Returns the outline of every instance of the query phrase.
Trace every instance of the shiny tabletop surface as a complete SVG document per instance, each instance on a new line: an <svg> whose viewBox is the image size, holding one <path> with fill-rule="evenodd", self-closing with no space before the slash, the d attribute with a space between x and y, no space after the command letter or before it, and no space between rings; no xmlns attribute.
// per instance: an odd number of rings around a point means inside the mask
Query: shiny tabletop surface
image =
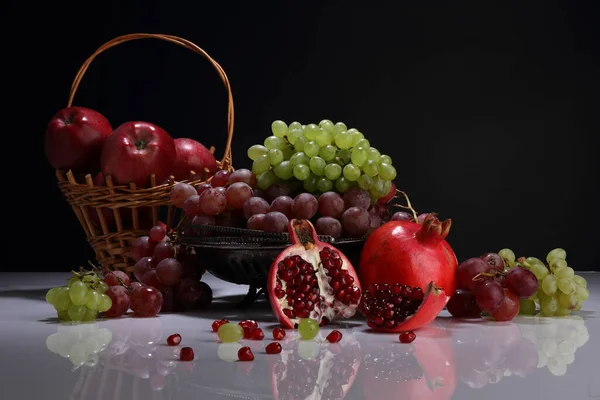
<svg viewBox="0 0 600 400"><path fill-rule="evenodd" d="M8 400L34 399L139 400L214 399L413 399L567 399L571 400L600 399L600 273L584 273L591 296L582 310L568 318L520 317L509 323L463 321L449 317L445 310L430 327L417 331L417 339L411 344L399 344L397 335L370 333L360 316L322 329L315 341L300 341L296 332L288 330L281 355L266 355L263 348L273 340L271 332L277 325L267 300L259 301L248 309L235 308L248 288L227 283L210 276L204 278L214 290L215 300L210 310L162 315L155 318L124 318L77 325L57 323L53 307L44 301L45 290L64 283L68 274L0 273L0 347L1 351L0 398ZM223 318L234 322L254 318L265 332L265 341L242 340L239 344L221 344L211 329L212 321ZM166 338L173 333L180 333L183 339L180 346L191 346L196 353L193 362L177 361L178 347L166 346ZM251 347L255 355L254 362L231 361L242 345ZM333 328L343 332L343 340L334 346L323 339Z"/></svg>

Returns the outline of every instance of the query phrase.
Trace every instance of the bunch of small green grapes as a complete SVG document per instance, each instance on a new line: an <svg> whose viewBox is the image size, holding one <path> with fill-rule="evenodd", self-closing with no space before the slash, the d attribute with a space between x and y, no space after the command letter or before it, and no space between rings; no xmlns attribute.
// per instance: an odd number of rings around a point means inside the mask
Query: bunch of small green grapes
<svg viewBox="0 0 600 400"><path fill-rule="evenodd" d="M519 313L533 315L539 307L539 314L543 316L565 316L570 315L571 311L578 311L589 297L586 280L582 277L575 274L573 268L569 267L566 260L566 251L561 248L555 248L546 255L546 263L535 257L521 257L516 259L513 251L509 249L502 249L499 253L508 268L513 268L517 266L529 269L537 278L539 287L535 295L528 299L521 299L521 312Z"/></svg>
<svg viewBox="0 0 600 400"><path fill-rule="evenodd" d="M108 285L93 271L83 271L79 273L74 272L72 277L68 279L67 285L56 287L49 290L46 295L46 300L49 304L53 305L57 312L58 318L62 321L82 322L83 321L95 321L99 312L104 312L110 309L112 305L112 299L104 293L108 290Z"/></svg>
<svg viewBox="0 0 600 400"><path fill-rule="evenodd" d="M248 156L253 162L252 171L257 177L257 186L263 190L280 181L298 180L302 183L305 190L310 193L322 193L334 190L343 193L352 186L358 185L361 189L369 191L374 201L388 194L392 187L392 181L396 176L396 171L389 156L381 153L377 148L373 147L360 131L354 128L348 129L345 123L341 122L334 123L324 118L319 124L310 123L305 125L295 121L287 125L284 121L278 120L274 121L271 127L273 135L266 138L263 145L257 144L248 148Z"/></svg>

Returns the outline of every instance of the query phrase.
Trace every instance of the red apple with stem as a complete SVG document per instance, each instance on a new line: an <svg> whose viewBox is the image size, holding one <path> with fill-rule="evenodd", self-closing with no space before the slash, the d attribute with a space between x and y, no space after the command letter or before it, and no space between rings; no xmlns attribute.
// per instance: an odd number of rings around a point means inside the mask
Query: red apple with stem
<svg viewBox="0 0 600 400"><path fill-rule="evenodd" d="M113 130L109 121L100 113L89 108L73 106L58 111L49 121L45 134L45 153L50 164L53 168L67 170L71 169L91 173L96 172L99 167L101 150L106 139Z"/></svg>
<svg viewBox="0 0 600 400"><path fill-rule="evenodd" d="M176 153L174 140L165 130L152 123L140 121L130 121L118 126L107 139L103 147L101 155L101 170L104 176L111 176L114 184L121 185L126 185L132 182L139 187L149 186L151 174L155 174L157 184L163 184L172 172Z"/></svg>
<svg viewBox="0 0 600 400"><path fill-rule="evenodd" d="M173 173L176 180L179 181L190 179L190 171L194 171L199 176L205 179L213 175L217 170L217 163L213 154L203 145L197 141L189 138L175 138L176 156Z"/></svg>

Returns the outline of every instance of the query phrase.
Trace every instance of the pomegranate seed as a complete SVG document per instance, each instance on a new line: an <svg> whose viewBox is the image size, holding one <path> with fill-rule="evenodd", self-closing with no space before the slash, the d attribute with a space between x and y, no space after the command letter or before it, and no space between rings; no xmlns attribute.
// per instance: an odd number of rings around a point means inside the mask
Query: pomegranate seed
<svg viewBox="0 0 600 400"><path fill-rule="evenodd" d="M258 324L256 321L252 320L245 320L238 323L238 324L244 328L244 327L248 327L254 329L254 328L258 328Z"/></svg>
<svg viewBox="0 0 600 400"><path fill-rule="evenodd" d="M264 334L262 330L263 329L257 328L251 330L251 339L256 340L263 340L264 338Z"/></svg>
<svg viewBox="0 0 600 400"><path fill-rule="evenodd" d="M423 297L423 291L418 287L412 288L406 285L394 284L395 285L381 284L373 284L360 295L360 290L356 291L350 289L350 297L359 303L359 310L367 319L368 325L374 328L378 327L393 328L410 316L415 313L422 303Z"/></svg>
<svg viewBox="0 0 600 400"><path fill-rule="evenodd" d="M241 361L252 361L254 360L254 356L250 347L245 346L247 347L243 347L238 350L238 359Z"/></svg>
<svg viewBox="0 0 600 400"><path fill-rule="evenodd" d="M175 346L177 345L181 342L181 338L182 339L180 334L171 334L167 339L167 344L170 346Z"/></svg>
<svg viewBox="0 0 600 400"><path fill-rule="evenodd" d="M181 349L180 354L180 360L183 361L192 361L194 358L194 352L192 348L190 347L185 347Z"/></svg>
<svg viewBox="0 0 600 400"><path fill-rule="evenodd" d="M281 340L285 337L286 333L284 329L280 328L275 328L273 331L273 338L276 340Z"/></svg>
<svg viewBox="0 0 600 400"><path fill-rule="evenodd" d="M399 341L402 343L410 343L414 341L416 337L415 333L413 331L410 331L406 332L402 332L399 336Z"/></svg>
<svg viewBox="0 0 600 400"><path fill-rule="evenodd" d="M267 354L277 354L281 353L282 349L282 346L277 342L273 342L268 345L267 345L265 349Z"/></svg>
<svg viewBox="0 0 600 400"><path fill-rule="evenodd" d="M244 327L243 330L243 338L246 339L251 339L252 337L252 331L253 329L249 327Z"/></svg>
<svg viewBox="0 0 600 400"><path fill-rule="evenodd" d="M342 334L341 332L337 330L334 330L328 334L326 338L330 343L335 343L339 342L342 338Z"/></svg>
<svg viewBox="0 0 600 400"><path fill-rule="evenodd" d="M215 320L212 324L212 328L213 332L217 332L220 326L226 323L228 323L230 322L226 319L222 319L220 320Z"/></svg>

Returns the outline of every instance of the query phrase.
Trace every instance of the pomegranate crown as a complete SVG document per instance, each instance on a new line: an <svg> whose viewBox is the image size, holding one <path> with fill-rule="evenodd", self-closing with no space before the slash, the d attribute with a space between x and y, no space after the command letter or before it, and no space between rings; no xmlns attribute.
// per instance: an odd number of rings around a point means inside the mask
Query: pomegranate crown
<svg viewBox="0 0 600 400"><path fill-rule="evenodd" d="M429 213L423 222L421 228L417 234L418 239L424 242L438 242L445 239L448 235L450 230L451 224L451 219L449 219L442 221L439 220L436 213Z"/></svg>

